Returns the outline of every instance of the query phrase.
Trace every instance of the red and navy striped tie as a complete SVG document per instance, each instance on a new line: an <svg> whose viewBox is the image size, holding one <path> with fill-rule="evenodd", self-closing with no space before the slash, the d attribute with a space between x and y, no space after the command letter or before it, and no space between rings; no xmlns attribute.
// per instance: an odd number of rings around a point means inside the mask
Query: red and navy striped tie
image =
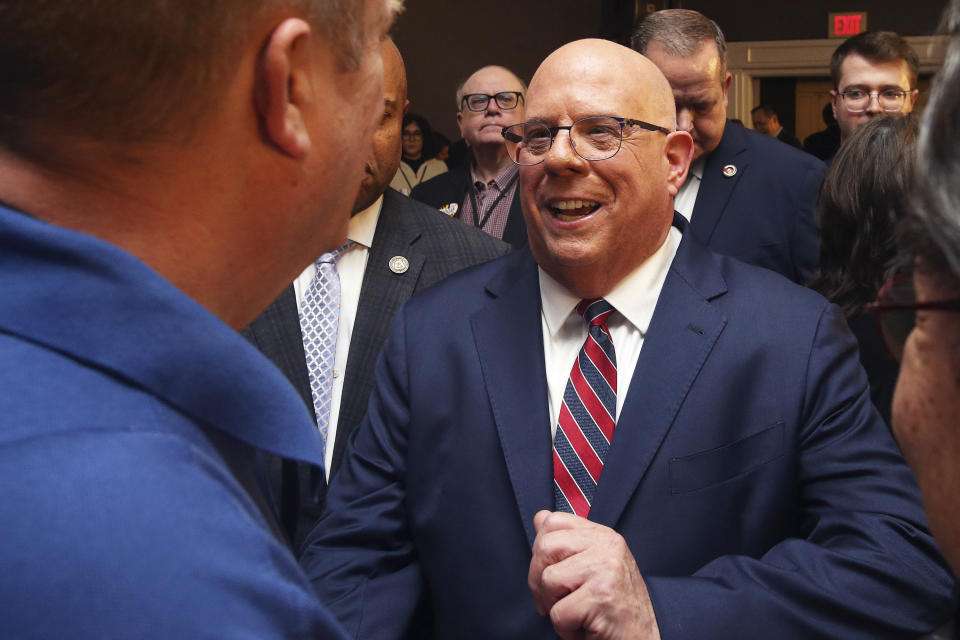
<svg viewBox="0 0 960 640"><path fill-rule="evenodd" d="M615 428L617 391L616 356L606 323L614 308L603 299L583 300L576 308L589 324L588 336L572 368L564 393L554 440L553 454L555 501L556 510L574 513L585 518L588 514Z"/></svg>

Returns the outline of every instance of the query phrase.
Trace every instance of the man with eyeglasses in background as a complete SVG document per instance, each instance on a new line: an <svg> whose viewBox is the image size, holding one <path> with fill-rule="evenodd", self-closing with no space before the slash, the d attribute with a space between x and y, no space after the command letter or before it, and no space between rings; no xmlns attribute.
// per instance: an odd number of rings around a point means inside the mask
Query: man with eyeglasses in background
<svg viewBox="0 0 960 640"><path fill-rule="evenodd" d="M417 604L432 610L434 639L672 638L858 639L917 637L951 617L953 580L925 527L917 485L871 401L853 338L839 313L822 297L778 275L704 249L672 204L694 152L692 136L676 129L674 102L667 80L648 59L608 40L583 40L563 46L542 62L529 87L526 122L505 128L506 150L518 166L529 247L453 276L401 308L380 361L367 417L354 434L328 498L326 514L308 538L301 561L319 594L355 639L400 639Z"/></svg>
<svg viewBox="0 0 960 640"><path fill-rule="evenodd" d="M411 196L516 247L526 244L526 229L517 192L517 170L504 151L501 129L523 121L525 84L511 71L501 66L485 66L472 74L456 91L457 119L460 132L472 151L472 161L463 167L457 168L418 185L411 191Z"/></svg>
<svg viewBox="0 0 960 640"><path fill-rule="evenodd" d="M863 32L846 40L835 50L831 58L830 71L834 89L830 92L833 112L841 130L841 145L859 125L874 117L892 115L902 115L911 112L918 98L917 80L919 63L917 54L901 36L891 31Z"/></svg>

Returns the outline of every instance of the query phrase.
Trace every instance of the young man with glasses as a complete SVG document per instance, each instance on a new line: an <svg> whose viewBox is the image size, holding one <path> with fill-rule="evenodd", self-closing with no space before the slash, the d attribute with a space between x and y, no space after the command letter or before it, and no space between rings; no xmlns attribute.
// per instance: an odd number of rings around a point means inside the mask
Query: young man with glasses
<svg viewBox="0 0 960 640"><path fill-rule="evenodd" d="M902 37L891 31L863 32L846 40L836 49L831 58L830 71L834 89L830 91L833 111L841 131L841 142L847 139L857 127L873 117L889 115L904 114L911 112L918 97L917 78L919 61L917 54Z"/></svg>
<svg viewBox="0 0 960 640"><path fill-rule="evenodd" d="M500 66L486 66L473 73L456 91L457 119L460 132L472 151L472 161L467 165L450 171L416 186L410 196L431 205L516 247L526 244L526 230L517 193L517 169L506 153L501 135L502 128L524 121L525 85L512 71Z"/></svg>
<svg viewBox="0 0 960 640"><path fill-rule="evenodd" d="M564 45L542 63L529 87L526 122L506 128L507 148L518 163L530 248L455 275L403 306L378 364L377 382L364 423L354 432L322 519L308 539L301 561L321 595L355 639L400 639L418 604L432 613L437 640L596 638L699 640L707 638L864 639L919 637L952 615L954 581L925 528L918 487L872 403L853 339L836 309L820 296L773 273L704 249L672 204L694 152L692 136L676 129L674 102L668 82L647 58L607 40L584 40Z"/></svg>

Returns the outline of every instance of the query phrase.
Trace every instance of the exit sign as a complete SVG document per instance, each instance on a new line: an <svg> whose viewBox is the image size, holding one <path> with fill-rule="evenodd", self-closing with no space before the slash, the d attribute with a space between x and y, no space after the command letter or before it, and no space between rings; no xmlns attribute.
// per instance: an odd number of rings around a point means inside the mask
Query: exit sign
<svg viewBox="0 0 960 640"><path fill-rule="evenodd" d="M847 38L851 36L856 35L867 30L867 12L847 12L845 13L828 13L828 37L833 38Z"/></svg>

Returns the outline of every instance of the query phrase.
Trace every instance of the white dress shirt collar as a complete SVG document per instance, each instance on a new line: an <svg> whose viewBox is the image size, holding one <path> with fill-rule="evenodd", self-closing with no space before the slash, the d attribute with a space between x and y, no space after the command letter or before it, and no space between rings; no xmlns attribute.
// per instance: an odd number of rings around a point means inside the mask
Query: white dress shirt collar
<svg viewBox="0 0 960 640"><path fill-rule="evenodd" d="M665 241L654 254L619 282L604 298L610 304L644 336L647 332L662 286L683 234L675 227L671 227ZM543 316L551 334L555 336L581 299L575 296L538 266Z"/></svg>

